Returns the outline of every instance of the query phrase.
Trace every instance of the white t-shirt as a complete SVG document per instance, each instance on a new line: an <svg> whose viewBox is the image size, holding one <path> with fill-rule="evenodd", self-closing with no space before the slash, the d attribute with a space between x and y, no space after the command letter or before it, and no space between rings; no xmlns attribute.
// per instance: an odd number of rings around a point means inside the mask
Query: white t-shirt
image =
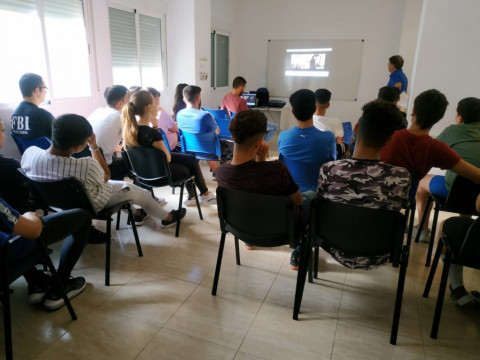
<svg viewBox="0 0 480 360"><path fill-rule="evenodd" d="M85 188L89 196L95 211L99 211L104 208L111 198L113 193L111 184L104 181L104 171L98 162L94 159L90 157L76 159L67 157L53 155L35 146L31 146L24 153L21 160L21 166L27 176L36 181L53 181L73 177L81 181Z"/></svg>
<svg viewBox="0 0 480 360"><path fill-rule="evenodd" d="M334 133L335 137L342 137L344 136L344 132L342 123L339 119L316 115L313 115L313 118L314 126L318 129L322 131L330 131Z"/></svg>
<svg viewBox="0 0 480 360"><path fill-rule="evenodd" d="M122 123L120 111L110 107L103 107L95 110L88 118L88 120L91 124L96 137L96 141L99 147L102 149L105 160L109 166L112 162L112 157L115 151L115 149L119 144L122 137Z"/></svg>

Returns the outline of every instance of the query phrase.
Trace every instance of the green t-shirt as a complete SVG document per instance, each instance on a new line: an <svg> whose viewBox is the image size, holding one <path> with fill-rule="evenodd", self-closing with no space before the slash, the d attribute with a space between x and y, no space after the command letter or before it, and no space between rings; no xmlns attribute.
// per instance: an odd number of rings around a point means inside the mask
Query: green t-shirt
<svg viewBox="0 0 480 360"><path fill-rule="evenodd" d="M445 143L451 147L463 160L480 168L480 123L471 123L469 124L457 124L451 125L444 129L440 135L436 139ZM448 169L445 176L446 189L450 190L456 176L457 175Z"/></svg>

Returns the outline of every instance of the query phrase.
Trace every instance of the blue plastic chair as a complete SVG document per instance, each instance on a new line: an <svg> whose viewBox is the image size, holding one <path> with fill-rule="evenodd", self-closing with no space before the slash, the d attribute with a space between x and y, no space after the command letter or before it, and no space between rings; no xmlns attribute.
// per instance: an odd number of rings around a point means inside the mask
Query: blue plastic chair
<svg viewBox="0 0 480 360"><path fill-rule="evenodd" d="M311 163L301 162L294 160L288 158L281 154L279 154L279 160L285 164L289 170L293 178L299 187L301 192L304 192L309 190L316 191L318 184L319 169L323 163Z"/></svg>
<svg viewBox="0 0 480 360"><path fill-rule="evenodd" d="M352 143L353 131L351 122L342 122L342 124L344 132L343 142L350 145Z"/></svg>
<svg viewBox="0 0 480 360"><path fill-rule="evenodd" d="M216 119L214 120L221 119L225 119L229 120L229 115L226 109L212 109L202 108L202 110L207 112L211 114Z"/></svg>
<svg viewBox="0 0 480 360"><path fill-rule="evenodd" d="M230 123L232 117L228 114L227 110L223 109L219 110L215 109L211 109L203 108L201 109L209 113L214 117L217 124L220 130L220 132L218 135L219 139L224 140L233 141L230 131L229 132L228 127Z"/></svg>
<svg viewBox="0 0 480 360"><path fill-rule="evenodd" d="M158 132L162 135L163 140L168 151L171 152L171 150L169 144L168 139L164 131L160 128L158 128Z"/></svg>
<svg viewBox="0 0 480 360"><path fill-rule="evenodd" d="M41 137L33 139L25 140L27 139L22 139L16 136L11 132L10 133L10 134L15 142L18 149L20 153L20 155L24 155L23 154L28 147L32 146L36 146L42 149L48 149L51 145L51 141L49 138L45 137Z"/></svg>
<svg viewBox="0 0 480 360"><path fill-rule="evenodd" d="M219 161L222 163L227 161L228 154L222 154L219 138L214 132L198 133L189 133L180 129L180 139L182 151L194 154L197 159L211 161Z"/></svg>

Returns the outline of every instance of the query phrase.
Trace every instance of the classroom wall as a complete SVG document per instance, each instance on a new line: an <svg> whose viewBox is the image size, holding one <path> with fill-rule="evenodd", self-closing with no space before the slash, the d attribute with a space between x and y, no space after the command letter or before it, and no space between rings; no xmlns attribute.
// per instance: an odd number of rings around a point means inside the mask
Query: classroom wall
<svg viewBox="0 0 480 360"><path fill-rule="evenodd" d="M480 97L480 92L478 88L478 79L480 79L480 48L478 44L478 35L480 31L480 23L477 18L480 13L480 2L476 0L459 0L454 2L447 0L424 0L423 17L418 42L418 49L414 69L415 76L413 81L411 95L412 99L421 92L428 89L435 88L443 92L446 96L450 104L444 117L431 131L431 135L437 135L447 126L453 123L456 112L456 107L459 100L468 96Z"/></svg>

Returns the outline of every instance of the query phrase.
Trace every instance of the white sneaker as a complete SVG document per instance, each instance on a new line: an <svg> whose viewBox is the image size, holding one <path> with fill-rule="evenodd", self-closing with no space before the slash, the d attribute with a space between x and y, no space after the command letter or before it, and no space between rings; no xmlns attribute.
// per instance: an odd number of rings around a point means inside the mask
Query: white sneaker
<svg viewBox="0 0 480 360"><path fill-rule="evenodd" d="M183 206L194 206L198 205L196 203L195 197L191 198L193 199L188 199L188 198L184 200L183 204L185 205Z"/></svg>
<svg viewBox="0 0 480 360"><path fill-rule="evenodd" d="M429 243L430 239L431 233L430 229L422 229L421 232L419 240L419 242L425 243ZM412 238L416 238L418 231L418 225L415 225L412 230Z"/></svg>
<svg viewBox="0 0 480 360"><path fill-rule="evenodd" d="M209 191L206 195L200 195L200 202L212 205L216 205L217 203L216 198L213 192Z"/></svg>
<svg viewBox="0 0 480 360"><path fill-rule="evenodd" d="M159 197L155 196L155 199L158 204L163 205L167 203L165 198L161 197Z"/></svg>

